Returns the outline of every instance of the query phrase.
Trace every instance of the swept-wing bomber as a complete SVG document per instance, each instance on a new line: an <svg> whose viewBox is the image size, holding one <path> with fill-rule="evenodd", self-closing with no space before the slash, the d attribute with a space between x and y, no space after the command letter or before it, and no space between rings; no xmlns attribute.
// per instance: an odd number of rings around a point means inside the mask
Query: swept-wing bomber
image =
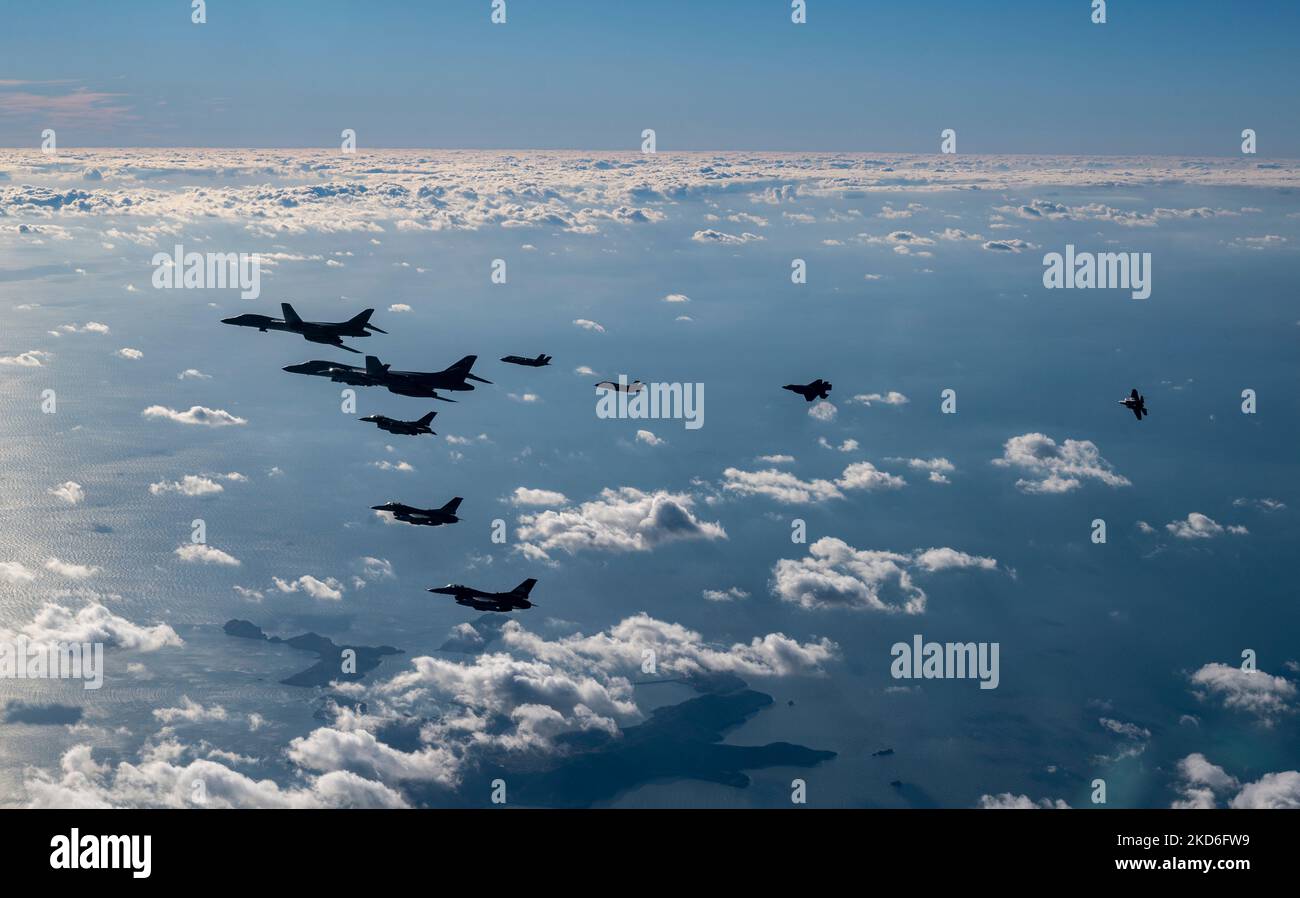
<svg viewBox="0 0 1300 898"><path fill-rule="evenodd" d="M299 334L311 342L332 345L355 354L360 351L343 344L341 337L369 337L371 332L387 333L368 322L375 309L367 309L345 322L323 322L305 321L298 315L290 303L281 303L283 318L279 319L264 315L250 313L223 319L222 323L244 327L253 327L264 333L273 330Z"/></svg>
<svg viewBox="0 0 1300 898"><path fill-rule="evenodd" d="M471 391L476 388L468 381L475 381L488 384L492 382L471 373L471 369L477 358L473 355L466 356L444 370L436 372L394 371L389 364L382 363L377 357L367 355L365 368L324 360L314 360L295 365L286 366L283 370L288 372L328 378L335 382L358 386L381 386L398 395L454 401L437 395L437 390L458 391Z"/></svg>

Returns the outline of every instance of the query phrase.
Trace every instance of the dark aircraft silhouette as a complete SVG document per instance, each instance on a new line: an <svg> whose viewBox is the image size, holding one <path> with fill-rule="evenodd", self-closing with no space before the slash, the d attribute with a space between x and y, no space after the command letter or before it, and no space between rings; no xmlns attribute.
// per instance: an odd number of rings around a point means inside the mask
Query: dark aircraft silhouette
<svg viewBox="0 0 1300 898"><path fill-rule="evenodd" d="M331 345L355 353L359 351L343 344L340 337L368 337L370 332L387 333L367 321L375 309L367 309L345 322L312 322L301 319L289 303L280 303L284 317L280 319L258 314L248 314L222 319L222 323L246 327L255 327L262 332L273 330L290 332L302 335L308 341Z"/></svg>
<svg viewBox="0 0 1300 898"><path fill-rule="evenodd" d="M1145 405L1145 396L1140 396L1136 388L1133 388L1129 397L1118 402L1131 410L1132 410L1139 421L1145 416L1150 414Z"/></svg>
<svg viewBox="0 0 1300 898"><path fill-rule="evenodd" d="M314 360L295 365L287 366L283 369L288 372L329 378L333 381L358 386L381 386L398 395L452 401L438 395L436 390L471 391L475 389L470 380L488 384L492 382L469 373L478 356L469 355L442 371L434 372L393 371L390 365L381 363L377 357L367 355L365 368L330 361Z"/></svg>
<svg viewBox="0 0 1300 898"><path fill-rule="evenodd" d="M625 392L630 394L638 392L645 386L638 380L625 385L610 381L603 381L595 385L597 389L610 389L616 392Z"/></svg>
<svg viewBox="0 0 1300 898"><path fill-rule="evenodd" d="M453 596L458 604L482 611L507 612L535 607L528 597L531 589L538 582L530 577L509 592L486 592L458 584L452 584L438 588L428 588L428 592Z"/></svg>
<svg viewBox="0 0 1300 898"><path fill-rule="evenodd" d="M389 502L382 505L372 506L372 510L388 512L395 518L408 524L434 526L459 522L456 512L463 499L456 496L439 509L423 509L396 502Z"/></svg>
<svg viewBox="0 0 1300 898"><path fill-rule="evenodd" d="M414 421L406 421L395 419L382 415L377 415L362 417L360 421L376 424L380 429L393 434L417 436L423 434L436 434L430 428L430 424L436 415L436 411L431 411L424 416Z"/></svg>
<svg viewBox="0 0 1300 898"><path fill-rule="evenodd" d="M534 367L548 366L553 357L544 354L540 354L535 358L531 358L514 355L507 355L499 360L503 362L525 366Z"/></svg>
<svg viewBox="0 0 1300 898"><path fill-rule="evenodd" d="M783 389L802 395L806 401L811 402L818 398L827 400L829 392L832 388L832 384L821 379L816 379L812 383L804 385L792 384L784 385Z"/></svg>

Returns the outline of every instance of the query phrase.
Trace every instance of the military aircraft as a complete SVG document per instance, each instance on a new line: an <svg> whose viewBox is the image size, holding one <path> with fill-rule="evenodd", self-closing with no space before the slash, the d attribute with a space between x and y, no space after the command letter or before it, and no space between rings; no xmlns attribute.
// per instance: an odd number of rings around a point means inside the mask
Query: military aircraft
<svg viewBox="0 0 1300 898"><path fill-rule="evenodd" d="M1145 416L1150 414L1145 405L1145 397L1140 395L1137 390L1133 388L1129 397L1118 402L1131 410L1132 410L1139 421Z"/></svg>
<svg viewBox="0 0 1300 898"><path fill-rule="evenodd" d="M362 417L359 421L377 424L380 429L393 434L417 436L423 434L436 434L430 428L430 424L436 415L436 411L431 411L419 419L412 421L406 421L392 418L382 415L377 415Z"/></svg>
<svg viewBox="0 0 1300 898"><path fill-rule="evenodd" d="M821 379L816 379L812 383L804 385L792 384L784 385L783 389L802 395L806 401L811 402L818 398L827 400L829 392L832 388L832 384Z"/></svg>
<svg viewBox="0 0 1300 898"><path fill-rule="evenodd" d="M343 344L341 337L368 337L371 332L388 333L368 322L375 309L367 309L345 322L315 322L302 320L289 303L281 303L283 319L257 314L244 314L222 320L222 323L246 327L255 327L261 332L272 330L283 331L300 334L308 341L335 346L349 352L359 353L359 351Z"/></svg>
<svg viewBox="0 0 1300 898"><path fill-rule="evenodd" d="M398 395L454 401L438 395L435 390L470 391L475 389L470 380L488 384L492 382L469 373L478 356L466 356L451 366L438 372L393 371L390 365L381 363L377 357L367 355L365 368L321 360L314 360L295 365L286 366L283 370L288 372L329 378L333 381L358 386L381 386Z"/></svg>
<svg viewBox="0 0 1300 898"><path fill-rule="evenodd" d="M629 384L623 383L622 384L610 381L605 381L595 384L596 389L609 389L618 392L625 392L630 394L639 392L644 386L638 379Z"/></svg>
<svg viewBox="0 0 1300 898"><path fill-rule="evenodd" d="M453 596L458 604L482 611L507 612L535 607L528 597L531 589L538 582L530 577L509 592L486 592L458 584L450 584L444 587L426 589L432 593Z"/></svg>
<svg viewBox="0 0 1300 898"><path fill-rule="evenodd" d="M513 364L532 367L541 367L549 365L552 357L544 354L540 354L535 358L531 358L514 355L508 355L500 359L500 361Z"/></svg>
<svg viewBox="0 0 1300 898"><path fill-rule="evenodd" d="M390 502L380 505L372 506L372 510L391 513L396 520L415 525L437 526L456 523L460 520L455 513L463 500L462 497L455 497L439 509L423 509L396 502Z"/></svg>

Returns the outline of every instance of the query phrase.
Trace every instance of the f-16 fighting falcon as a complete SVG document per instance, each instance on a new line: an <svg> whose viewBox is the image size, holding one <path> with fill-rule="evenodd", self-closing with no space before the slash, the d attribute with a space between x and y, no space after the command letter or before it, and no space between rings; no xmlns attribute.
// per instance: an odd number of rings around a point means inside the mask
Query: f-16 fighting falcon
<svg viewBox="0 0 1300 898"><path fill-rule="evenodd" d="M415 525L435 526L458 523L460 519L455 513L463 500L462 497L455 497L439 509L423 509L392 501L380 505L372 506L372 510L391 513L396 520Z"/></svg>
<svg viewBox="0 0 1300 898"><path fill-rule="evenodd" d="M509 592L485 592L474 588L456 584L450 584L444 587L427 589L433 593L453 596L458 604L482 611L507 612L535 607L528 597L531 589L538 582L530 577Z"/></svg>
<svg viewBox="0 0 1300 898"><path fill-rule="evenodd" d="M1137 420L1141 421L1144 415L1150 415L1145 405L1145 397L1140 395L1135 387L1133 388L1129 397L1118 402L1134 412Z"/></svg>
<svg viewBox="0 0 1300 898"><path fill-rule="evenodd" d="M395 371L374 356L366 356L366 364L364 368L323 360L315 360L284 367L286 372L326 377L335 382L358 386L381 386L398 395L454 401L438 395L436 390L469 391L475 389L470 380L488 384L493 383L469 372L478 357L470 354L451 366L438 372Z"/></svg>
<svg viewBox="0 0 1300 898"><path fill-rule="evenodd" d="M263 333L271 330L284 331L302 335L308 341L336 346L346 351L357 353L360 351L343 344L341 337L368 337L372 331L383 334L388 333L368 322L375 309L367 309L345 322L315 322L302 320L289 303L281 303L283 319L257 314L244 314L222 320L222 323L246 327L254 327Z"/></svg>
<svg viewBox="0 0 1300 898"><path fill-rule="evenodd" d="M500 359L500 361L513 364L532 367L541 367L549 365L553 357L543 354L539 354L536 358L532 358L513 355L508 355Z"/></svg>
<svg viewBox="0 0 1300 898"><path fill-rule="evenodd" d="M821 379L816 379L812 383L804 385L792 384L786 385L782 388L802 395L806 401L811 402L818 398L826 400L832 388L832 384Z"/></svg>
<svg viewBox="0 0 1300 898"><path fill-rule="evenodd" d="M436 415L436 411L431 411L419 419L412 421L407 421L395 419L382 415L364 416L359 421L373 423L380 429L393 434L417 436L423 434L437 434L429 428L432 420Z"/></svg>

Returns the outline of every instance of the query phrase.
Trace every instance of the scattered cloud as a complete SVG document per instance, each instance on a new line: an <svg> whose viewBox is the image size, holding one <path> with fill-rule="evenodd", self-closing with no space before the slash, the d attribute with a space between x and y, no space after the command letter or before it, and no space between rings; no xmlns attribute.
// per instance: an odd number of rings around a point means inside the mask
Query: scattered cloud
<svg viewBox="0 0 1300 898"><path fill-rule="evenodd" d="M1092 441L1067 439L1059 445L1051 437L1035 432L1013 437L1006 441L1002 458L992 460L995 466L1018 469L1029 475L1017 481L1016 485L1021 491L1031 494L1059 494L1078 489L1086 479L1093 479L1112 487L1130 486L1130 481L1114 471L1112 465L1101 456L1097 446Z"/></svg>

